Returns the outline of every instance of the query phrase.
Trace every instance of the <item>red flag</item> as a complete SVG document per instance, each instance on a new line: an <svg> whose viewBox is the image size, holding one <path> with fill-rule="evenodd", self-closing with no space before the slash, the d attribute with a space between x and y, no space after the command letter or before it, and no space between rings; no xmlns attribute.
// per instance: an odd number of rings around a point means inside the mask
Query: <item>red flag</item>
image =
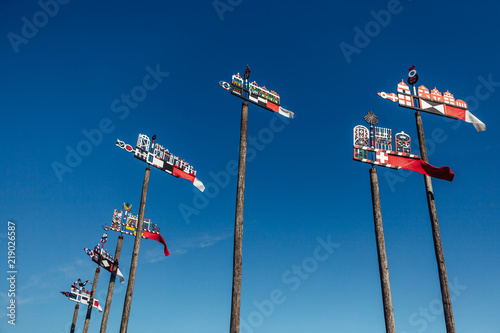
<svg viewBox="0 0 500 333"><path fill-rule="evenodd" d="M421 165L422 169L426 172L425 174L429 175L429 176L441 179L447 180L451 182L454 178L454 174L449 167L435 167L431 165L424 161L420 160ZM423 173L425 172L420 172Z"/></svg>
<svg viewBox="0 0 500 333"><path fill-rule="evenodd" d="M363 162L395 169L404 169L414 171L432 177L449 181L453 181L454 174L449 167L435 167L426 162L422 161L420 157L416 155L385 150L376 149L365 146L354 145L354 152L353 159ZM366 153L367 151L375 152L377 160L373 161L366 158Z"/></svg>
<svg viewBox="0 0 500 333"><path fill-rule="evenodd" d="M398 153L379 150L376 153L376 160L381 164L385 163L389 166L399 167L403 169L409 170L421 173L432 177L449 181L453 181L454 175L449 167L436 167L429 164L423 161L417 156L412 157L401 155L394 155Z"/></svg>
<svg viewBox="0 0 500 333"><path fill-rule="evenodd" d="M152 239L161 243L164 245L164 252L165 256L168 256L170 254L165 241L163 237L158 233L154 233L149 231L144 230L146 231L143 231L143 237L147 239Z"/></svg>

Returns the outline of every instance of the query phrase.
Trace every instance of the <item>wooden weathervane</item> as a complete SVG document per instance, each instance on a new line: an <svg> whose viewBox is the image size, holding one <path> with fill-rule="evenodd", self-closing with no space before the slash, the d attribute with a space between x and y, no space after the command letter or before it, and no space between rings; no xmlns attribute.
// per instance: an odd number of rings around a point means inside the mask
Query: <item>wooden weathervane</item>
<svg viewBox="0 0 500 333"><path fill-rule="evenodd" d="M204 191L205 188L202 182L196 178L196 171L187 162L172 154L162 146L156 143L155 144L156 135L153 135L151 144L150 138L146 135L140 133L138 139L135 149L130 145L122 141L117 139L116 145L121 148L129 152L134 153L134 157L135 157L161 170L174 176L190 180L200 191Z"/></svg>
<svg viewBox="0 0 500 333"><path fill-rule="evenodd" d="M112 222L110 226L103 226L104 230L108 231L109 230L115 231L124 234L135 236L138 217L135 215L130 214L131 209L132 205L124 203L122 211L115 209L113 215ZM160 228L148 219L143 219L143 229L142 238L148 239L152 239L164 245L164 253L166 257L170 254L165 241L160 232Z"/></svg>
<svg viewBox="0 0 500 333"><path fill-rule="evenodd" d="M393 152L392 143L392 133L391 129L372 126L378 123L377 118L371 110L365 118L370 125L370 130L366 127L362 125L355 126L353 132L353 160L394 169L404 169L413 171L436 178L452 181L454 177L453 172L447 167L435 167L423 161L420 157L411 153L411 139L409 135L403 132L395 134L395 142L396 150Z"/></svg>
<svg viewBox="0 0 500 333"><path fill-rule="evenodd" d="M84 249L87 255L97 264L105 269L111 273L113 272L113 267L115 263L115 258L104 249L104 244L107 240L107 235L108 234L104 233L100 241L94 248L92 251L87 248ZM117 266L116 273L119 277L120 282L123 283L125 278Z"/></svg>
<svg viewBox="0 0 500 333"><path fill-rule="evenodd" d="M391 93L379 92L378 95L393 102L399 102L399 106L415 110L434 114L454 119L462 120L473 124L477 131L486 131L486 126L467 109L467 104L464 100L456 99L448 90L443 94L435 88L431 91L423 85L419 86L417 91L415 85L419 79L414 65L409 70L407 82L413 87L413 94L409 86L402 80L397 87L397 94Z"/></svg>
<svg viewBox="0 0 500 333"><path fill-rule="evenodd" d="M293 118L294 113L281 107L280 104L280 96L273 90L269 91L265 86L261 87L254 81L249 84L250 69L247 65L243 79L239 73L232 76L231 84L224 81L220 81L219 84L223 89L230 91L230 93L244 100L252 103L272 112L276 112L288 118Z"/></svg>
<svg viewBox="0 0 500 333"><path fill-rule="evenodd" d="M84 286L88 283L92 283L88 281L82 282L79 278L78 281L73 283L71 286L70 292L60 292L71 300L88 306L91 298L91 291L85 289ZM94 299L93 307L97 308L101 312L103 311L100 305L98 300Z"/></svg>

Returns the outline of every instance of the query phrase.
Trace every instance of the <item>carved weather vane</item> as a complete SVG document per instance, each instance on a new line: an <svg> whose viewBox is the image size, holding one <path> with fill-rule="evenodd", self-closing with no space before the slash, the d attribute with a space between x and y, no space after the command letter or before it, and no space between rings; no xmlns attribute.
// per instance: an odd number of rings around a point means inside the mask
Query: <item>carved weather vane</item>
<svg viewBox="0 0 500 333"><path fill-rule="evenodd" d="M88 283L93 283L88 280L83 283L80 279L72 284L69 292L60 292L71 300L85 305L89 305L91 297L91 291L85 289L84 286ZM99 313L103 311L97 299L94 299L93 306L99 310Z"/></svg>
<svg viewBox="0 0 500 333"><path fill-rule="evenodd" d="M104 248L104 244L107 240L107 234L106 233L101 237L100 244L98 243L92 251L87 248L83 249L89 257L97 264L105 269L111 273L113 272L113 268L115 264L115 260L113 256L107 252ZM116 273L119 277L120 282L123 283L124 281L124 277L119 268L117 263L117 268Z"/></svg>
<svg viewBox="0 0 500 333"><path fill-rule="evenodd" d="M156 135L153 135L152 139L152 143L150 146L150 140L148 136L144 134L139 134L138 140L135 149L130 145L118 139L116 143L117 146L129 152L134 153L134 157L176 177L184 178L191 181L199 190L203 192L205 188L203 184L196 176L196 170L184 160L172 154L162 146L157 143L155 143Z"/></svg>
<svg viewBox="0 0 500 333"><path fill-rule="evenodd" d="M278 113L289 118L294 118L294 113L281 107L281 103L280 96L275 91L271 90L269 91L265 86L259 87L255 81L249 83L250 71L249 65L247 66L244 73L244 77L242 78L239 73L232 76L231 84L224 81L219 81L219 86L228 91L235 96L236 96L261 107L269 111Z"/></svg>
<svg viewBox="0 0 500 333"><path fill-rule="evenodd" d="M112 222L110 226L103 226L103 229L107 231L110 230L118 232L124 234L135 236L136 234L136 230L138 217L130 213L132 205L127 204L129 203L124 203L123 209L122 211L115 209L113 215ZM164 253L167 257L170 253L168 249L165 241L163 237L161 236L159 227L153 223L152 223L150 219L143 219L143 227L142 238L148 239L152 239L164 245Z"/></svg>
<svg viewBox="0 0 500 333"><path fill-rule="evenodd" d="M413 87L413 93L403 79L397 86L397 94L381 92L377 93L380 97L395 102L399 102L399 106L415 110L438 115L454 119L462 120L473 124L477 131L486 131L486 125L472 114L468 109L467 103L461 99L457 99L447 90L444 94L435 88L431 91L423 85L419 86L418 90L414 87L418 80L418 76L414 66L410 67L407 82Z"/></svg>
<svg viewBox="0 0 500 333"><path fill-rule="evenodd" d="M428 175L437 178L452 181L454 177L453 172L447 167L435 167L421 160L420 156L411 154L411 139L408 134L401 132L396 134L396 151L392 151L392 130L387 128L379 127L373 127L373 124L378 123L377 117L371 111L364 118L371 126L371 130L362 125L355 126L353 130L353 159L357 161L371 164L393 169L404 169L413 171Z"/></svg>

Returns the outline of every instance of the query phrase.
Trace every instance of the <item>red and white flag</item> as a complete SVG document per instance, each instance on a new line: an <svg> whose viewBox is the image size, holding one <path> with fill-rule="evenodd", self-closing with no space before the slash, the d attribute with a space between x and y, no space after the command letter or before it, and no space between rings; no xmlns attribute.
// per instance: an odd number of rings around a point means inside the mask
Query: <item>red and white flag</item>
<svg viewBox="0 0 500 333"><path fill-rule="evenodd" d="M413 171L436 178L451 181L453 181L454 175L449 167L435 167L424 161L418 156L409 154L399 155L396 152L380 150L376 152L376 164L378 164L387 167L394 167Z"/></svg>
<svg viewBox="0 0 500 333"><path fill-rule="evenodd" d="M172 173L175 177L178 177L189 180L193 183L193 185L203 192L205 188L204 184L194 175L193 174L189 174L174 166Z"/></svg>
<svg viewBox="0 0 500 333"><path fill-rule="evenodd" d="M99 312L103 312L103 310L99 303L99 301L95 299L94 302L93 307L97 308Z"/></svg>
<svg viewBox="0 0 500 333"><path fill-rule="evenodd" d="M430 113L447 115L453 117L454 117L469 123L472 123L477 131L486 131L486 125L480 120L476 117L466 108L453 105L446 104L442 102L438 102L427 100L423 98L419 98L420 102L421 110L425 112L430 112Z"/></svg>
<svg viewBox="0 0 500 333"><path fill-rule="evenodd" d="M353 159L359 161L375 165L396 169L404 169L414 171L432 177L449 181L453 181L454 174L449 167L435 167L424 161L417 155L377 149L363 146L354 145L354 152ZM365 154L360 154L360 150L374 152L376 157L375 162L359 156L365 156Z"/></svg>

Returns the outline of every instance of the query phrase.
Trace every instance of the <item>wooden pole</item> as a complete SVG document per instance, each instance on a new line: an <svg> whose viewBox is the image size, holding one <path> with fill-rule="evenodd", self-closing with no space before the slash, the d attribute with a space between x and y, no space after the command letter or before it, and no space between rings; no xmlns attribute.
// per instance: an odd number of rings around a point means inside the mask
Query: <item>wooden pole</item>
<svg viewBox="0 0 500 333"><path fill-rule="evenodd" d="M120 329L120 333L126 333L128 325L129 318L132 298L135 281L139 252L143 229L143 221L144 217L148 186L149 182L150 169L149 165L146 169L143 184L138 219L136 229L136 234L132 256L129 277L128 284L124 304Z"/></svg>
<svg viewBox="0 0 500 333"><path fill-rule="evenodd" d="M87 311L86 318L83 330L83 333L87 333L89 326L90 319L95 297L96 286L97 284L100 272L100 267L97 267L96 269L92 287L91 295Z"/></svg>
<svg viewBox="0 0 500 333"><path fill-rule="evenodd" d="M70 333L74 333L75 332L76 324L79 308L79 304L78 302L75 306L75 310L74 311L72 323L70 331Z"/></svg>
<svg viewBox="0 0 500 333"><path fill-rule="evenodd" d="M379 268L380 279L382 292L384 312L385 324L387 333L395 333L395 322L392 301L390 285L388 265L386 253L382 219L382 218L378 179L376 170L373 166L370 170L370 179L374 221Z"/></svg>
<svg viewBox="0 0 500 333"><path fill-rule="evenodd" d="M110 279L107 296L104 311L100 329L100 333L105 333L111 305L114 287L116 276L116 274L118 267L122 244L123 239L123 235L119 235L117 244L114 257L115 258L113 268Z"/></svg>
<svg viewBox="0 0 500 333"><path fill-rule="evenodd" d="M233 262L233 272L232 295L230 329L230 333L239 333L240 319L241 286L242 276L242 247L243 225L244 201L245 179L246 166L247 144L248 107L248 103L245 101L242 105L240 139L239 162L238 171L237 192L236 203L235 224L234 239Z"/></svg>
<svg viewBox="0 0 500 333"><path fill-rule="evenodd" d="M435 253L437 262L438 270L445 321L447 333L455 333L455 328L451 300L445 263L443 250L441 240L438 220L432 184L431 177L424 175L424 181L432 230ZM428 159L422 122L420 113L418 110L415 114L420 149L421 159L428 163Z"/></svg>

